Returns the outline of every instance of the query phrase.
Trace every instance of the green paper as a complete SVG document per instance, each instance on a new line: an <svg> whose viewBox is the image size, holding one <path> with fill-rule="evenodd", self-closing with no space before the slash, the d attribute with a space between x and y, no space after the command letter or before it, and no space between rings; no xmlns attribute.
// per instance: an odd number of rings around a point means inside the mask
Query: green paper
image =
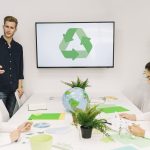
<svg viewBox="0 0 150 150"><path fill-rule="evenodd" d="M129 134L120 134L122 135L117 134L114 134L110 136L116 141L119 141L120 143L127 144L132 144L137 146L141 148L148 147L150 146L150 139L139 137L135 136L133 137Z"/></svg>
<svg viewBox="0 0 150 150"><path fill-rule="evenodd" d="M125 146L118 148L112 150L136 150L138 149L132 146Z"/></svg>
<svg viewBox="0 0 150 150"><path fill-rule="evenodd" d="M100 108L102 112L106 113L110 113L119 112L129 111L129 110L121 106L112 106L108 107L98 107Z"/></svg>
<svg viewBox="0 0 150 150"><path fill-rule="evenodd" d="M28 120L59 120L62 113L43 113L39 114L32 114L29 118Z"/></svg>

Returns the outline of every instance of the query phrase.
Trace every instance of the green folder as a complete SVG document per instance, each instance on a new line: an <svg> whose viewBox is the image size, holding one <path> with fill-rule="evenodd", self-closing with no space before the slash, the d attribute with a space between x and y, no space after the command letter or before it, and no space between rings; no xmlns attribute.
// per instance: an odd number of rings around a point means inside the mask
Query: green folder
<svg viewBox="0 0 150 150"><path fill-rule="evenodd" d="M64 113L43 113L39 114L31 114L31 116L27 119L30 120L59 120L64 119Z"/></svg>
<svg viewBox="0 0 150 150"><path fill-rule="evenodd" d="M109 106L111 107L107 106L109 107L100 107L98 108L102 110L101 111L105 113L110 113L119 112L130 111L128 109L121 106Z"/></svg>

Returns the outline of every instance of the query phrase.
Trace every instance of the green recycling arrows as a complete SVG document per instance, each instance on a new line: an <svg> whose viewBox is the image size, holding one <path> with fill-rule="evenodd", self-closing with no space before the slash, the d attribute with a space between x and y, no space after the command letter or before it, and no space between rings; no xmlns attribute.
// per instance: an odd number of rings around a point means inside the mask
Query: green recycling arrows
<svg viewBox="0 0 150 150"><path fill-rule="evenodd" d="M87 37L83 30L84 29L78 28L69 28L66 33L66 34L63 35L63 39L60 44L59 47L64 57L67 58L74 60L77 58L86 58L90 52L92 48L92 43L90 42L90 38ZM66 50L70 42L73 41L73 37L75 33L76 33L79 38L81 42L81 46L82 44L84 48L83 50L76 50L74 49L70 50Z"/></svg>

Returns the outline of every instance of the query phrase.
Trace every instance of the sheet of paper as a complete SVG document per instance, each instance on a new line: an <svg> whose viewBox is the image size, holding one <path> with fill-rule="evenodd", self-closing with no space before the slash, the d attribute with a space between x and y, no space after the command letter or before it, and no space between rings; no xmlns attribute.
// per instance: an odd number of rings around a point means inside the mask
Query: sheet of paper
<svg viewBox="0 0 150 150"><path fill-rule="evenodd" d="M28 109L29 111L40 110L47 110L47 104L45 103L38 103L34 104L28 104Z"/></svg>
<svg viewBox="0 0 150 150"><path fill-rule="evenodd" d="M39 114L32 114L29 118L28 120L63 120L65 115L64 113L41 113Z"/></svg>
<svg viewBox="0 0 150 150"><path fill-rule="evenodd" d="M107 113L121 112L130 111L126 108L121 106L112 105L108 104L109 105L105 104L101 104L98 106L99 110L100 108L102 112Z"/></svg>

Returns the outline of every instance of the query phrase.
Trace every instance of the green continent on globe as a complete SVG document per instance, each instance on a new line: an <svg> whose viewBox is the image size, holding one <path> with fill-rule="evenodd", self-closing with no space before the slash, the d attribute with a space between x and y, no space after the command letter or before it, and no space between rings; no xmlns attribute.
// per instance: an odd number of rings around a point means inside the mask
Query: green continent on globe
<svg viewBox="0 0 150 150"><path fill-rule="evenodd" d="M74 109L79 105L79 101L74 100L76 99L71 99L70 98L69 103L72 108L73 109Z"/></svg>
<svg viewBox="0 0 150 150"><path fill-rule="evenodd" d="M69 91L66 91L65 94L68 95L72 92Z"/></svg>

